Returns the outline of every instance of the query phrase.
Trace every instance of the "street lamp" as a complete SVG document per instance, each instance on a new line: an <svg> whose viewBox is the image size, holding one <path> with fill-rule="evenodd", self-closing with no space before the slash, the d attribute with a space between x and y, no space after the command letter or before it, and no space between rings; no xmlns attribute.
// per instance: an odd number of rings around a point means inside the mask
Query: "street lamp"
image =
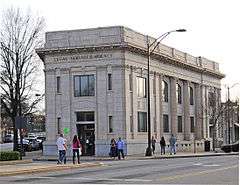
<svg viewBox="0 0 240 185"><path fill-rule="evenodd" d="M173 30L165 33L159 36L156 40L151 43L149 43L148 35L147 38L147 50L148 64L147 69L148 73L147 76L148 80L147 93L147 103L148 107L147 111L148 119L148 147L147 147L145 155L148 156L152 156L151 141L151 124L150 119L151 121L150 112L150 57L151 55L155 50L162 40L168 36L170 34L174 32L186 32L186 30L184 29L176 29L178 30ZM155 47L154 45L155 43ZM152 48L153 46L153 50Z"/></svg>
<svg viewBox="0 0 240 185"><path fill-rule="evenodd" d="M228 129L227 127L228 137L228 144L230 144L230 139L231 141L230 137L231 139L230 132L231 134L230 127L230 113L229 115L230 109L230 105L229 107L230 101L230 89L237 85L239 85L239 83L236 83L231 86L232 87L227 86L228 91L227 92L227 100L228 98L227 103L227 114L228 124L227 125Z"/></svg>

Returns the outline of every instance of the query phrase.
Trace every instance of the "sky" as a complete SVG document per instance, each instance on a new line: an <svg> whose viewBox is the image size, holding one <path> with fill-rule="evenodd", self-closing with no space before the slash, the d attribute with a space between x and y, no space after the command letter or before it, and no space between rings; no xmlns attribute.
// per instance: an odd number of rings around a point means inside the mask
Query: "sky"
<svg viewBox="0 0 240 185"><path fill-rule="evenodd" d="M2 11L10 7L18 7L24 10L30 9L34 14L45 17L46 25L45 31L68 30L119 25L126 26L141 33L157 38L163 33L172 30L183 28L188 31L184 33L175 33L170 35L162 42L164 44L190 54L196 57L201 56L219 63L220 67L220 71L227 76L222 81L222 100L226 101L227 86L232 87L230 90L230 95L233 100L240 96L240 76L239 72L240 68L239 51L240 35L240 26L239 21L240 13L239 9L240 5L240 1L236 0L143 0L37 0L0 0L0 17Z"/></svg>

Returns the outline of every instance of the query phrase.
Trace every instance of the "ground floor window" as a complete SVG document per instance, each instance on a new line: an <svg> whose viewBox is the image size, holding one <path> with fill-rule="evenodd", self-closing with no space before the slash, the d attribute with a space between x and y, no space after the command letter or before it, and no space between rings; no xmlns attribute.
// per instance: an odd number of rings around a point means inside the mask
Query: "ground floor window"
<svg viewBox="0 0 240 185"><path fill-rule="evenodd" d="M138 132L147 132L147 113L145 112L138 112Z"/></svg>
<svg viewBox="0 0 240 185"><path fill-rule="evenodd" d="M190 117L191 131L193 134L195 125L194 121L194 117Z"/></svg>
<svg viewBox="0 0 240 185"><path fill-rule="evenodd" d="M169 120L168 115L164 114L163 117L163 131L165 132L169 132Z"/></svg>
<svg viewBox="0 0 240 185"><path fill-rule="evenodd" d="M178 132L181 133L182 133L182 116L178 116Z"/></svg>
<svg viewBox="0 0 240 185"><path fill-rule="evenodd" d="M84 122L85 121L89 122L92 121L90 122L94 121L94 111L85 111L83 112L76 112L76 121L79 122Z"/></svg>

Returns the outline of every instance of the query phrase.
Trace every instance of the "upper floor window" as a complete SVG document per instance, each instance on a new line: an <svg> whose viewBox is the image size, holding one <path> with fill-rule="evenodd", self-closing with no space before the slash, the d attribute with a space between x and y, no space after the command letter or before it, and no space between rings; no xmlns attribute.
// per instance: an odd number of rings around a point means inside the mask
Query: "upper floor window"
<svg viewBox="0 0 240 185"><path fill-rule="evenodd" d="M164 102L168 102L168 83L166 81L162 81L162 98Z"/></svg>
<svg viewBox="0 0 240 185"><path fill-rule="evenodd" d="M194 100L193 89L190 85L189 87L189 96L190 100L188 101L190 101L190 105L194 105Z"/></svg>
<svg viewBox="0 0 240 185"><path fill-rule="evenodd" d="M138 77L137 78L137 96L143 98L147 97L146 96L146 78Z"/></svg>
<svg viewBox="0 0 240 185"><path fill-rule="evenodd" d="M60 93L60 83L61 85L60 80L60 76L57 76L57 93Z"/></svg>
<svg viewBox="0 0 240 185"><path fill-rule="evenodd" d="M178 84L176 84L176 93L178 105L179 104L183 103L182 102L182 89L180 85Z"/></svg>
<svg viewBox="0 0 240 185"><path fill-rule="evenodd" d="M95 82L94 75L82 75L80 76L74 76L74 95L75 97L82 96L94 96L95 94Z"/></svg>

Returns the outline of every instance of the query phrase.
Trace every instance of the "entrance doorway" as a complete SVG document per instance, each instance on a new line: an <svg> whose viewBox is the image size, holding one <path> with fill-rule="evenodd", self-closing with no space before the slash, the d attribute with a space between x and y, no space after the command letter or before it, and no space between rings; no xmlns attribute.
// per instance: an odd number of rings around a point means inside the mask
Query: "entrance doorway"
<svg viewBox="0 0 240 185"><path fill-rule="evenodd" d="M78 137L79 137L82 147L82 155L85 156L90 156L95 155L95 133L94 135L95 128L94 124L76 124Z"/></svg>

